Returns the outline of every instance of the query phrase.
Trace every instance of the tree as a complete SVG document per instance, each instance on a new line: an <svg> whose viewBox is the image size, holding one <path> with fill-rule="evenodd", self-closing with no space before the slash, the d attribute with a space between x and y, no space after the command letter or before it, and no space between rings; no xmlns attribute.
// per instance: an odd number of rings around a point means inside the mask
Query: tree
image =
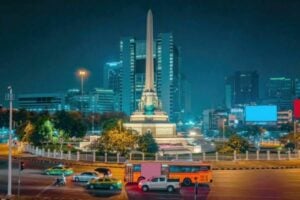
<svg viewBox="0 0 300 200"><path fill-rule="evenodd" d="M58 111L60 112L56 112L54 116L54 122L55 126L58 130L62 130L71 137L76 137L80 138L84 136L85 136L87 129L87 124L84 119L81 113L77 112L72 112Z"/></svg>
<svg viewBox="0 0 300 200"><path fill-rule="evenodd" d="M236 134L234 134L229 138L228 142L226 142L224 146L219 146L218 149L221 153L233 153L231 152L236 151L238 153L243 153L247 151L249 147L249 142L247 140L240 136Z"/></svg>
<svg viewBox="0 0 300 200"><path fill-rule="evenodd" d="M298 145L300 142L300 133L295 133L292 132L288 133L288 134L284 136L279 139L281 143L286 144L284 145L289 147L286 148L288 148L292 146L291 144L288 145L288 143L293 143L294 145L294 149L297 149L299 145Z"/></svg>
<svg viewBox="0 0 300 200"><path fill-rule="evenodd" d="M17 127L16 132L16 133L18 136L20 140L20 141L25 142L30 142L30 138L34 131L35 131L35 126L29 121L27 121L21 124L21 125Z"/></svg>
<svg viewBox="0 0 300 200"><path fill-rule="evenodd" d="M130 151L130 150L134 149L138 139L138 135L133 131L132 130L128 130L124 128L121 120L119 120L116 126L112 128L104 130L104 131L98 142L99 146L99 150L103 152L117 152L123 155Z"/></svg>
<svg viewBox="0 0 300 200"><path fill-rule="evenodd" d="M138 137L138 150L143 152L152 153L156 153L158 150L158 146L156 142L151 133L144 133L144 134Z"/></svg>
<svg viewBox="0 0 300 200"><path fill-rule="evenodd" d="M50 116L48 112L45 112L40 114L37 120L34 124L34 130L30 136L29 139L30 143L31 142L36 146L40 146L44 143L42 142L47 142L47 143L52 139L53 133L53 125L50 120Z"/></svg>

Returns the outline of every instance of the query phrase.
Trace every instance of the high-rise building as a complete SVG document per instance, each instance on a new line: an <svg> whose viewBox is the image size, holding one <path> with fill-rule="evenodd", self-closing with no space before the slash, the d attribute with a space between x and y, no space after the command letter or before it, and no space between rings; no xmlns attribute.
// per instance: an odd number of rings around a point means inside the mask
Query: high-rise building
<svg viewBox="0 0 300 200"><path fill-rule="evenodd" d="M266 86L267 90L266 91L266 97L263 102L265 103L277 105L278 110L288 110L292 109L292 100L294 96L293 87L293 83L292 79L284 77L270 77Z"/></svg>
<svg viewBox="0 0 300 200"><path fill-rule="evenodd" d="M90 94L90 101L89 112L96 113L112 112L115 111L114 104L115 100L115 96L113 90L109 89L107 89L95 88Z"/></svg>
<svg viewBox="0 0 300 200"><path fill-rule="evenodd" d="M31 93L29 94L22 94L18 95L18 108L21 109L25 109L29 111L41 112L42 111L54 112L62 110L68 110L69 108L65 103L65 98L63 94L59 93Z"/></svg>
<svg viewBox="0 0 300 200"><path fill-rule="evenodd" d="M259 76L257 72L255 71L238 71L233 75L225 78L225 103L227 108L231 108L235 105L246 104L258 103L257 102L259 98Z"/></svg>
<svg viewBox="0 0 300 200"><path fill-rule="evenodd" d="M294 84L294 93L296 98L300 98L300 79L296 78L298 79L295 79Z"/></svg>
<svg viewBox="0 0 300 200"><path fill-rule="evenodd" d="M116 98L112 89L104 89L96 88L88 93L82 95L78 89L72 89L68 90L68 92L66 96L66 101L70 108L70 110L76 111L80 111L84 113L96 113L111 112L115 111L114 105L115 99Z"/></svg>
<svg viewBox="0 0 300 200"><path fill-rule="evenodd" d="M113 90L115 97L114 105L114 109L117 111L119 111L121 110L120 106L121 92L121 62L119 61L117 62L109 62L105 63L105 65L103 69L103 88Z"/></svg>
<svg viewBox="0 0 300 200"><path fill-rule="evenodd" d="M178 60L179 56L179 52L173 41L173 37L172 33L161 33L153 43L153 52L154 74L154 83L157 93L159 99L161 99L163 109L168 114L171 121L173 120L175 111L180 110L179 79L179 64ZM121 70L122 75L121 78L121 96L120 105L122 111L129 115L135 111L138 107L142 94L145 83L145 70L146 48L145 41L137 40L131 37L122 38L120 42L120 57L122 67Z"/></svg>

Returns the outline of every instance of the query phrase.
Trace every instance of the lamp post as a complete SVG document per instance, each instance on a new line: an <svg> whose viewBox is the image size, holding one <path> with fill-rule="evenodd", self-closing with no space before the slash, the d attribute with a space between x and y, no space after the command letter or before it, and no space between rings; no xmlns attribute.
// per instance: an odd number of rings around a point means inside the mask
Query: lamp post
<svg viewBox="0 0 300 200"><path fill-rule="evenodd" d="M87 71L83 69L80 69L78 72L79 78L80 76L81 84L81 99L80 103L81 107L81 113L83 110L83 96L84 90L83 92L84 86L84 80L87 75Z"/></svg>
<svg viewBox="0 0 300 200"><path fill-rule="evenodd" d="M294 135L295 145L295 149L297 149L297 143L298 143L296 139L297 127L298 120L294 119Z"/></svg>
<svg viewBox="0 0 300 200"><path fill-rule="evenodd" d="M222 137L223 142L223 146L224 146L225 140L225 122L228 120L224 119L222 121L222 129L223 139Z"/></svg>
<svg viewBox="0 0 300 200"><path fill-rule="evenodd" d="M85 70L79 70L79 72L78 72L81 79L81 95L83 95L83 90L84 78L86 77L87 73Z"/></svg>
<svg viewBox="0 0 300 200"><path fill-rule="evenodd" d="M9 141L8 146L9 146L8 163L8 186L7 195L9 198L12 194L11 189L12 191L12 104L13 98L12 87L10 86L8 86L9 94L8 93L9 107Z"/></svg>

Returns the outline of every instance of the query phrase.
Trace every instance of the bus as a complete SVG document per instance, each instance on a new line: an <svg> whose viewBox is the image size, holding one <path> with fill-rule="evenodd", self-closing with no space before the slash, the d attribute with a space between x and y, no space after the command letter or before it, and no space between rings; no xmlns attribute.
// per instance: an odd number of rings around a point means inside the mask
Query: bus
<svg viewBox="0 0 300 200"><path fill-rule="evenodd" d="M211 183L213 181L212 174L212 169L211 164L207 163L191 162L166 162L162 163L151 162L147 163L127 163L125 169L125 182L134 182L138 183L141 180L150 178L153 176L165 175L169 178L174 179L179 179L181 184L187 186L191 185L197 181L198 183L207 184ZM157 168L159 168L159 173L157 172Z"/></svg>

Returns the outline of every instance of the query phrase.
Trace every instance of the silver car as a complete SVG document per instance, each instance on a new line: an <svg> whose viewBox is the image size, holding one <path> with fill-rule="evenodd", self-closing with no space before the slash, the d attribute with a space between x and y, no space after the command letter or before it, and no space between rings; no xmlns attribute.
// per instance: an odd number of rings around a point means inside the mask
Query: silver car
<svg viewBox="0 0 300 200"><path fill-rule="evenodd" d="M95 179L99 177L99 173L95 172L83 172L80 174L74 175L73 177L73 181L78 182L86 182L92 180L90 179Z"/></svg>

